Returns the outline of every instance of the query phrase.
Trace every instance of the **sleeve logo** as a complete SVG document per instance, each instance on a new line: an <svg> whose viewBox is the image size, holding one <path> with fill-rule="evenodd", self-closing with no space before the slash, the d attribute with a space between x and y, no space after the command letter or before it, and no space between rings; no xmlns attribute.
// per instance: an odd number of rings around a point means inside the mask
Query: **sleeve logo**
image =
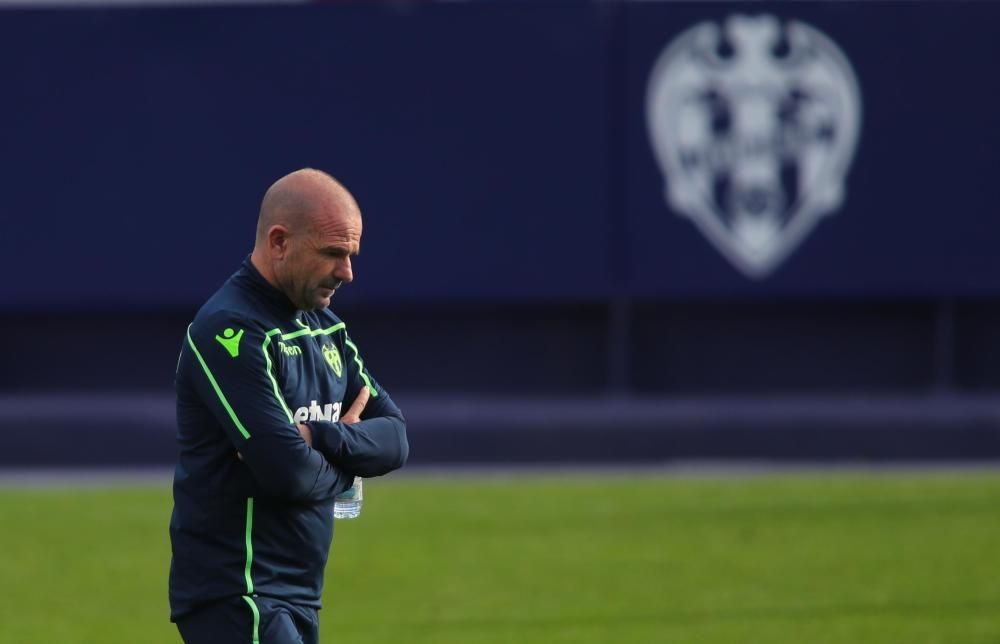
<svg viewBox="0 0 1000 644"><path fill-rule="evenodd" d="M338 378L342 377L343 370L343 366L340 354L336 346L329 344L324 344L322 350L325 359Z"/></svg>
<svg viewBox="0 0 1000 644"><path fill-rule="evenodd" d="M215 338L227 351L231 357L236 358L239 354L239 343L245 331L241 329L237 332L230 328L223 330L222 336L216 335Z"/></svg>

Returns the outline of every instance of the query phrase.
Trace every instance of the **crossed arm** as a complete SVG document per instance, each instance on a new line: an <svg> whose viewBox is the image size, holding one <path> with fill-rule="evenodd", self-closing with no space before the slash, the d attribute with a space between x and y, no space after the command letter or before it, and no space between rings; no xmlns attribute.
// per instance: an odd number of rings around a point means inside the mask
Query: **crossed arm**
<svg viewBox="0 0 1000 644"><path fill-rule="evenodd" d="M370 398L368 387L363 387L355 400L338 422L314 422L316 436L323 438L314 443L314 428L304 423L298 423L297 428L301 437L308 446L320 452L329 463L349 473L367 477L380 476L399 468L404 464L408 456L408 442L405 435L405 423L401 415L377 417L362 421L361 416ZM242 460L242 455L238 451L237 456Z"/></svg>
<svg viewBox="0 0 1000 644"><path fill-rule="evenodd" d="M370 397L367 387L363 387L360 393L344 415L341 417L339 422L346 425L354 424L360 422L362 413ZM312 447L313 443L312 436L312 432L308 424L298 423L297 426L300 434L308 445Z"/></svg>
<svg viewBox="0 0 1000 644"><path fill-rule="evenodd" d="M364 413L370 401L370 389L366 386L362 386L358 395L339 422L311 421L307 424L301 423L297 425L300 434L308 445L322 454L328 462L350 473L366 477L379 476L401 467L407 459L409 450L404 417L383 389L369 415Z"/></svg>
<svg viewBox="0 0 1000 644"><path fill-rule="evenodd" d="M294 424L270 374L271 366L265 348L269 337L250 320L222 312L190 325L186 341L188 351L182 352L178 370L189 375L181 386L191 386L218 421L264 494L296 501L320 500L330 498L349 486L355 475L368 477L382 475L403 465L408 455L405 420L386 392L358 366L351 374L348 390L357 396L341 422L311 421L307 424ZM237 329L243 339L238 351L230 351L215 336L219 329ZM369 382L376 389L368 391Z"/></svg>

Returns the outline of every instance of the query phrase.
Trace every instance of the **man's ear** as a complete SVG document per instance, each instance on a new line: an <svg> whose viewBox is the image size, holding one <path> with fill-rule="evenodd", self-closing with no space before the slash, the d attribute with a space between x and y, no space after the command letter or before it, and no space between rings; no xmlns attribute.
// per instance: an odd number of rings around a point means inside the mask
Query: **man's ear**
<svg viewBox="0 0 1000 644"><path fill-rule="evenodd" d="M268 229L267 235L268 249L273 257L277 259L283 259L288 252L289 242L289 238L288 229L283 225L279 224L275 224Z"/></svg>

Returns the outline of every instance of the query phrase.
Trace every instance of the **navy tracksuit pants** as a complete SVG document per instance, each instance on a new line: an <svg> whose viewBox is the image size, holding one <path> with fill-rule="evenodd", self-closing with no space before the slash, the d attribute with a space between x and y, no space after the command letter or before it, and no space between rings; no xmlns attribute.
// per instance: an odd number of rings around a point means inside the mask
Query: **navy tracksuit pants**
<svg viewBox="0 0 1000 644"><path fill-rule="evenodd" d="M207 605L177 619L176 624L185 644L319 644L319 627L317 610L294 605L277 599L259 596L249 596L224 600Z"/></svg>

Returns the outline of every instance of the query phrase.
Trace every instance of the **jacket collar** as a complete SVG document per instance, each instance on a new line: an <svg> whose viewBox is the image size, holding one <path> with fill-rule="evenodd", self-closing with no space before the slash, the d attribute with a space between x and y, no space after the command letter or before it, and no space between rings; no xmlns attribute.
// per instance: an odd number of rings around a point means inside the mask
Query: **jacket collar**
<svg viewBox="0 0 1000 644"><path fill-rule="evenodd" d="M255 293L276 309L291 316L296 317L298 312L297 308L286 295L266 280L256 268L248 255L243 261L239 270L234 277L239 284Z"/></svg>

